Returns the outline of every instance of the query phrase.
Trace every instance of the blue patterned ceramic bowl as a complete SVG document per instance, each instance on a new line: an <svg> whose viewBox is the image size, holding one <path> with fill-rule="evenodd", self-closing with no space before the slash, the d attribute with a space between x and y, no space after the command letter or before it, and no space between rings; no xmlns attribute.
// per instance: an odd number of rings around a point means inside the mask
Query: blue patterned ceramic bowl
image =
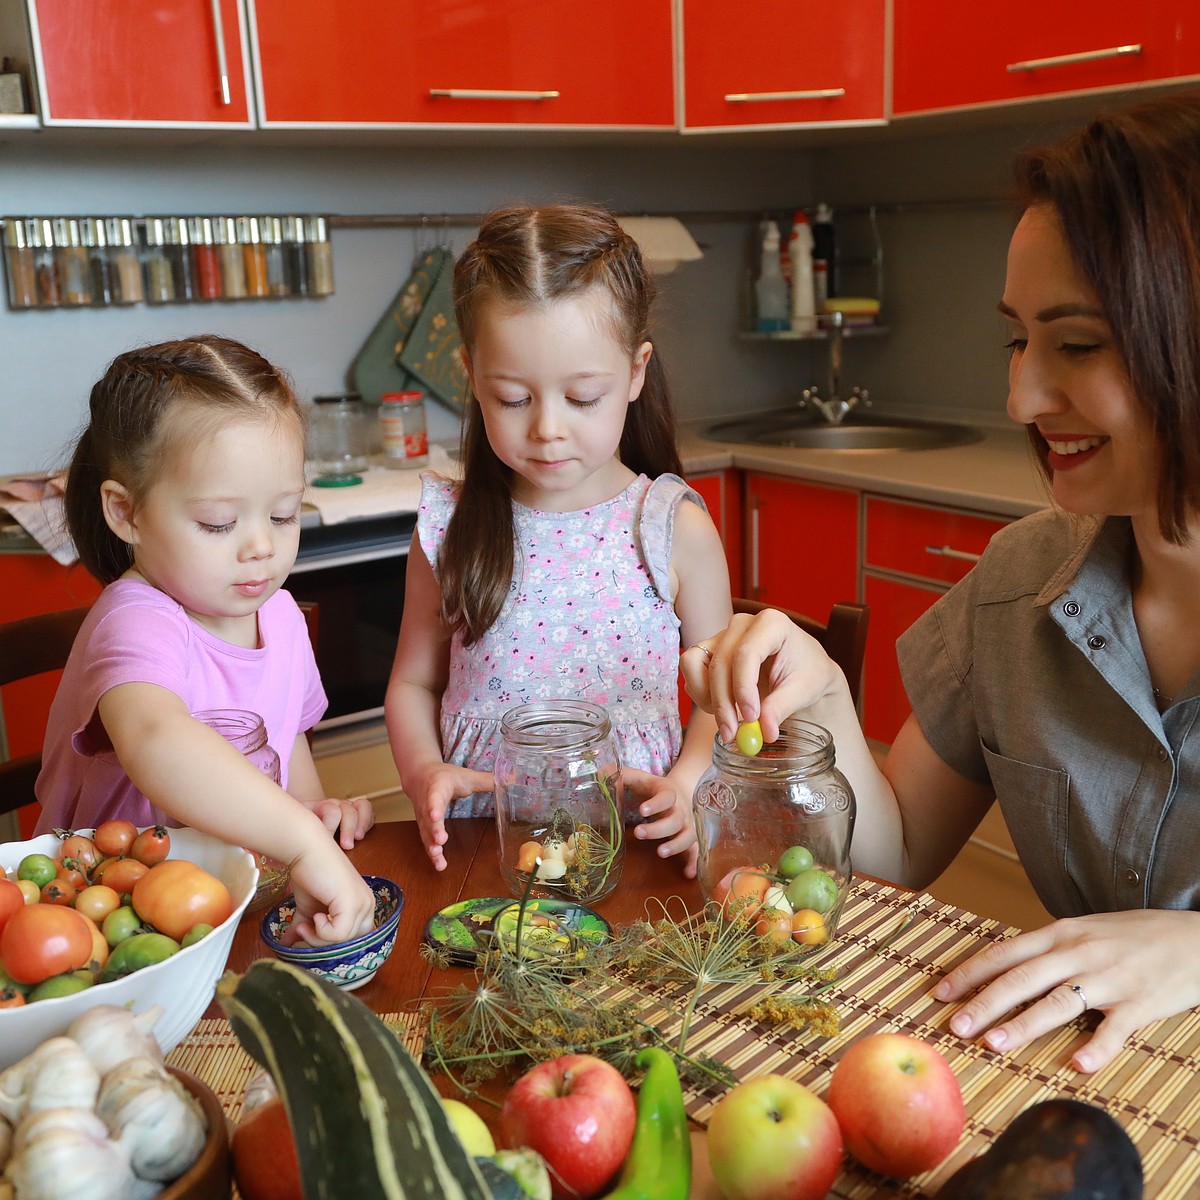
<svg viewBox="0 0 1200 1200"><path fill-rule="evenodd" d="M397 928L405 900L403 891L394 881L381 877L363 875L375 895L375 922L372 931L346 942L319 946L302 945L288 946L281 941L295 916L295 897L290 895L267 911L260 922L260 938L279 959L307 969L330 983L348 990L359 987L372 979L394 948Z"/></svg>

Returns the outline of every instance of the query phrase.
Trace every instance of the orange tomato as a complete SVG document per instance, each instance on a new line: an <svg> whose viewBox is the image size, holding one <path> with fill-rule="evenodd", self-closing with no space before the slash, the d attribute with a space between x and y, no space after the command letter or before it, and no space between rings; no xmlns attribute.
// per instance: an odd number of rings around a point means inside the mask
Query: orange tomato
<svg viewBox="0 0 1200 1200"><path fill-rule="evenodd" d="M133 858L109 859L97 873L95 881L110 887L119 894L131 894L138 880L148 872L149 866Z"/></svg>
<svg viewBox="0 0 1200 1200"><path fill-rule="evenodd" d="M121 906L120 894L113 888L103 884L94 884L80 891L75 900L75 909L98 924L111 912Z"/></svg>
<svg viewBox="0 0 1200 1200"><path fill-rule="evenodd" d="M754 925L755 935L766 938L772 947L785 945L791 941L793 934L792 917L785 912L772 908L762 908Z"/></svg>
<svg viewBox="0 0 1200 1200"><path fill-rule="evenodd" d="M523 843L519 848L516 866L517 870L523 872L533 872L537 864L536 860L542 853L543 847L539 842L530 840Z"/></svg>
<svg viewBox="0 0 1200 1200"><path fill-rule="evenodd" d="M243 1200L302 1200L303 1195L293 1137L282 1100L275 1097L253 1109L235 1129L231 1142L234 1177Z"/></svg>
<svg viewBox="0 0 1200 1200"><path fill-rule="evenodd" d="M26 904L11 916L0 933L0 964L17 983L36 984L52 976L79 969L89 962L93 946L91 932L87 920L73 908L52 904Z"/></svg>
<svg viewBox="0 0 1200 1200"><path fill-rule="evenodd" d="M800 909L794 913L791 921L792 937L801 944L820 945L827 941L829 936L824 917L821 913L813 909Z"/></svg>
<svg viewBox="0 0 1200 1200"><path fill-rule="evenodd" d="M233 912L232 897L224 883L196 864L180 859L171 859L153 866L134 884L131 903L138 916L158 931L178 941L196 924L204 923L217 927Z"/></svg>
<svg viewBox="0 0 1200 1200"><path fill-rule="evenodd" d="M89 926L92 940L92 948L88 966L92 966L97 970L105 964L110 953L110 947L99 926L91 917L81 913Z"/></svg>
<svg viewBox="0 0 1200 1200"><path fill-rule="evenodd" d="M77 889L70 881L60 878L55 878L41 888L41 903L46 904L64 906L72 905L77 894Z"/></svg>
<svg viewBox="0 0 1200 1200"><path fill-rule="evenodd" d="M0 878L0 930L2 930L10 916L24 906L25 898L22 889L15 883L7 879Z"/></svg>
<svg viewBox="0 0 1200 1200"><path fill-rule="evenodd" d="M119 857L127 853L138 835L137 827L131 822L113 818L96 827L93 836L93 841L102 854L108 856Z"/></svg>
<svg viewBox="0 0 1200 1200"><path fill-rule="evenodd" d="M157 865L166 859L170 849L170 837L168 829L160 824L143 830L134 840L129 851L131 857L149 866Z"/></svg>
<svg viewBox="0 0 1200 1200"><path fill-rule="evenodd" d="M755 867L745 866L730 870L714 888L713 898L722 908L726 916L743 916L752 920L757 914L771 879Z"/></svg>
<svg viewBox="0 0 1200 1200"><path fill-rule="evenodd" d="M72 834L63 839L59 851L59 858L63 861L75 866L83 873L89 872L101 859L102 855L91 838L81 834Z"/></svg>

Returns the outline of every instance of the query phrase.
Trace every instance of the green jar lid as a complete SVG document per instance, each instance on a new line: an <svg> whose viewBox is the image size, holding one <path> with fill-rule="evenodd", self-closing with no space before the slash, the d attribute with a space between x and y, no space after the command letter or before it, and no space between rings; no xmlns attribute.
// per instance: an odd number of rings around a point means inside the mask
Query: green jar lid
<svg viewBox="0 0 1200 1200"><path fill-rule="evenodd" d="M349 475L327 476L316 477L313 481L313 486L330 488L351 486L360 484L364 481L361 476L356 474Z"/></svg>

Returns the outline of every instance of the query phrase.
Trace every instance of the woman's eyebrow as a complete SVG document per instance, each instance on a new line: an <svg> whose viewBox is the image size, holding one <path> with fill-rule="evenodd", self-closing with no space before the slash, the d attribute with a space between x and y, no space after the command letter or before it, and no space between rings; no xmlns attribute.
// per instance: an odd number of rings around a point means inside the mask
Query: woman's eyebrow
<svg viewBox="0 0 1200 1200"><path fill-rule="evenodd" d="M1043 324L1066 317L1079 317L1105 319L1102 310L1092 305L1074 302L1070 302L1049 307L1035 314L1035 319ZM997 305L998 311L1005 316L1015 320L1019 320L1018 314L1002 300Z"/></svg>

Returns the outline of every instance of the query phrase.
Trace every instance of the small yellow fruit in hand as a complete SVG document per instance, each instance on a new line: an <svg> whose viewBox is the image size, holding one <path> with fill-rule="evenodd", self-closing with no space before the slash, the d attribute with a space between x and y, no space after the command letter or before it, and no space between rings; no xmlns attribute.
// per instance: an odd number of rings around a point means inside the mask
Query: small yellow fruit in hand
<svg viewBox="0 0 1200 1200"><path fill-rule="evenodd" d="M741 722L736 732L735 741L737 749L746 756L756 756L761 750L763 746L763 735L759 721Z"/></svg>
<svg viewBox="0 0 1200 1200"><path fill-rule="evenodd" d="M493 1136L487 1125L476 1112L463 1102L449 1098L442 1098L441 1102L448 1118L465 1150L472 1156L492 1156L496 1151Z"/></svg>

